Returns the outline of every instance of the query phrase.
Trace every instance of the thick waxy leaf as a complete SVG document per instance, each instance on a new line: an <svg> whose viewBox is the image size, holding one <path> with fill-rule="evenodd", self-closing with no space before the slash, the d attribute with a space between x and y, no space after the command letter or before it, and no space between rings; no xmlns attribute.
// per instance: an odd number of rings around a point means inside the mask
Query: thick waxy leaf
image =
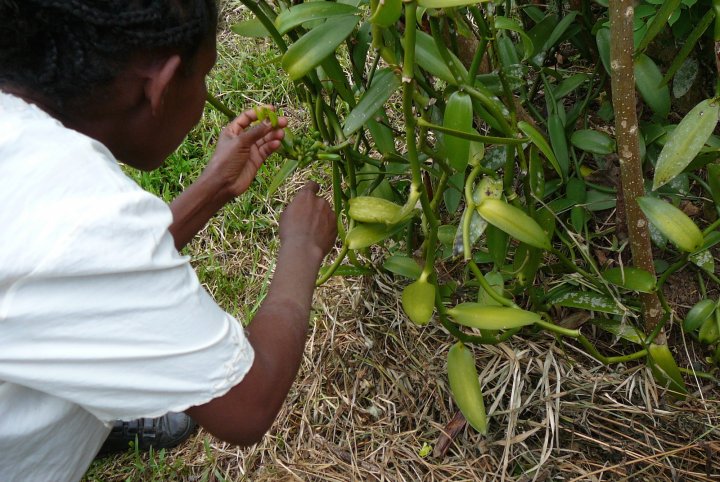
<svg viewBox="0 0 720 482"><path fill-rule="evenodd" d="M720 104L708 99L701 102L691 110L671 133L660 154L656 165L653 183L653 191L670 181L684 170L696 156L709 138L717 124L720 113Z"/></svg>
<svg viewBox="0 0 720 482"><path fill-rule="evenodd" d="M637 330L634 326L629 323L623 323L614 319L596 318L592 320L592 324L604 330L609 332L618 337L640 345L644 344L645 336Z"/></svg>
<svg viewBox="0 0 720 482"><path fill-rule="evenodd" d="M402 303L403 309L411 321L418 325L425 325L429 322L433 312L435 304L435 286L422 278L409 285L403 290L402 297Z"/></svg>
<svg viewBox="0 0 720 482"><path fill-rule="evenodd" d="M443 60L432 37L421 31L416 32L416 49L415 54L417 64L424 70L432 75L441 79L452 85L456 85L457 83L450 70ZM461 61L450 51L451 59L460 72L464 79L467 77L467 71Z"/></svg>
<svg viewBox="0 0 720 482"><path fill-rule="evenodd" d="M660 33L667 23L670 17L680 5L681 0L665 0L648 27L646 32L636 50L639 52L643 52L654 38Z"/></svg>
<svg viewBox="0 0 720 482"><path fill-rule="evenodd" d="M482 392L472 352L461 342L457 342L450 350L448 356L448 375L450 388L453 398L464 416L470 425L483 435L487 434L487 419Z"/></svg>
<svg viewBox="0 0 720 482"><path fill-rule="evenodd" d="M426 8L434 8L438 9L443 8L457 7L461 6L472 5L489 1L490 0L418 0L418 6Z"/></svg>
<svg viewBox="0 0 720 482"><path fill-rule="evenodd" d="M716 301L709 299L702 299L692 307L687 314L683 323L684 330L689 332L699 329L703 324L714 312L716 308Z"/></svg>
<svg viewBox="0 0 720 482"><path fill-rule="evenodd" d="M557 100L559 100L571 93L590 78L587 74L579 73L566 78L553 90L553 97Z"/></svg>
<svg viewBox="0 0 720 482"><path fill-rule="evenodd" d="M469 95L461 91L457 91L449 96L444 115L443 126L448 129L468 133L472 133L473 114L472 101ZM470 141L449 134L444 136L446 155L452 167L457 171L463 171L466 167L469 159Z"/></svg>
<svg viewBox="0 0 720 482"><path fill-rule="evenodd" d="M624 313L623 309L617 305L611 297L597 293L591 292L578 292L566 293L550 301L551 304L566 307L584 309L590 311L594 311L620 315Z"/></svg>
<svg viewBox="0 0 720 482"><path fill-rule="evenodd" d="M662 73L652 59L644 54L636 56L634 69L636 85L643 99L659 117L664 118L668 115L670 108L670 94L667 85L662 86Z"/></svg>
<svg viewBox="0 0 720 482"><path fill-rule="evenodd" d="M281 168L277 172L273 178L270 185L268 189L267 196L272 196L274 193L285 180L289 176L293 173L298 166L299 162L297 159L287 159Z"/></svg>
<svg viewBox="0 0 720 482"><path fill-rule="evenodd" d="M517 124L523 133L528 136L531 140L545 156L551 164L559 176L563 177L563 171L560 166L557 159L554 154L547 141L535 128L525 121L519 121Z"/></svg>
<svg viewBox="0 0 720 482"><path fill-rule="evenodd" d="M315 20L326 19L332 17L344 16L358 14L359 10L353 6L341 3L326 1L313 1L315 2L302 3L295 5L279 14L274 21L275 26L279 33L283 34L300 25L306 22Z"/></svg>
<svg viewBox="0 0 720 482"><path fill-rule="evenodd" d="M548 132L552 149L556 157L558 163L562 171L564 179L566 178L568 173L570 163L567 143L567 139L565 131L565 127L560 117L557 113L552 113L548 119Z"/></svg>
<svg viewBox="0 0 720 482"><path fill-rule="evenodd" d="M600 155L607 155L616 151L616 143L610 136L603 132L590 129L582 129L574 132L571 137L571 143L576 147L585 151Z"/></svg>
<svg viewBox="0 0 720 482"><path fill-rule="evenodd" d="M456 322L461 325L485 330L497 330L517 328L533 324L542 318L536 313L516 308L512 308L503 306L489 306L478 303L461 303L447 310L448 315Z"/></svg>
<svg viewBox="0 0 720 482"><path fill-rule="evenodd" d="M596 36L596 42L600 58L607 73L611 75L610 56L610 42L611 34L609 28L602 28L597 31Z"/></svg>
<svg viewBox="0 0 720 482"><path fill-rule="evenodd" d="M338 17L332 21L321 24L304 35L296 42L291 45L283 56L281 63L283 68L292 80L298 80L321 63L326 57L334 52L337 48L353 30L359 21L359 17L354 15Z"/></svg>
<svg viewBox="0 0 720 482"><path fill-rule="evenodd" d="M689 57L681 66L674 77L672 86L673 96L676 98L680 98L689 92L695 81L699 72L699 63L697 59L693 57Z"/></svg>
<svg viewBox="0 0 720 482"><path fill-rule="evenodd" d="M380 110L387 100L400 86L400 80L399 76L395 75L391 69L381 69L375 75L371 86L363 95L360 100L347 117L343 129L343 134L348 137L359 129Z"/></svg>
<svg viewBox="0 0 720 482"><path fill-rule="evenodd" d="M420 278L422 271L422 267L413 259L407 256L395 255L388 258L383 264L383 268L395 274L409 278L414 280Z"/></svg>
<svg viewBox="0 0 720 482"><path fill-rule="evenodd" d="M255 38L259 38L270 37L269 33L261 21L256 18L252 18L238 23L232 26L231 30L235 33L244 37Z"/></svg>
<svg viewBox="0 0 720 482"><path fill-rule="evenodd" d="M648 346L648 360L655 379L660 385L674 392L679 395L683 395L687 393L683 379L681 374L669 348L666 344L658 345L653 343Z"/></svg>
<svg viewBox="0 0 720 482"><path fill-rule="evenodd" d="M477 208L478 213L488 222L517 239L532 246L548 250L550 249L550 242L544 230L540 227L536 221L521 210L503 201L496 199L485 199Z"/></svg>
<svg viewBox="0 0 720 482"><path fill-rule="evenodd" d="M711 193L713 199L716 205L720 205L720 164L708 164L706 170L707 168L707 178Z"/></svg>
<svg viewBox="0 0 720 482"><path fill-rule="evenodd" d="M529 59L533 52L533 43L529 36L525 32L525 30L518 21L505 17L499 16L495 18L495 28L499 30L501 29L510 30L517 33L520 37L522 41L524 51L523 60Z"/></svg>
<svg viewBox="0 0 720 482"><path fill-rule="evenodd" d="M379 0L376 8L370 18L370 22L379 26L387 28L395 24L401 16L403 9L403 5L402 0Z"/></svg>
<svg viewBox="0 0 720 482"><path fill-rule="evenodd" d="M701 250L695 253L694 253L689 256L689 260L694 263L694 264L708 273L713 274L715 273L715 263L714 258L712 254L709 250Z"/></svg>
<svg viewBox="0 0 720 482"><path fill-rule="evenodd" d="M654 276L646 270L630 267L619 267L606 270L602 275L606 280L613 284L630 290L647 293L654 292L656 285L656 280Z"/></svg>
<svg viewBox="0 0 720 482"><path fill-rule="evenodd" d="M645 196L636 199L641 209L650 222L669 240L682 251L689 252L694 252L702 246L703 242L703 236L701 231L685 213L671 204L656 198Z"/></svg>
<svg viewBox="0 0 720 482"><path fill-rule="evenodd" d="M700 38L704 33L712 22L714 18L714 13L712 9L709 9L703 17L697 24L686 38L682 47L673 60L670 66L663 77L662 85L667 84L676 73L692 51Z"/></svg>
<svg viewBox="0 0 720 482"><path fill-rule="evenodd" d="M370 275L374 274L374 271L372 269L348 265L342 265L334 269L333 276L352 277ZM333 267L331 266L324 266L319 270L319 275L322 276L330 269Z"/></svg>

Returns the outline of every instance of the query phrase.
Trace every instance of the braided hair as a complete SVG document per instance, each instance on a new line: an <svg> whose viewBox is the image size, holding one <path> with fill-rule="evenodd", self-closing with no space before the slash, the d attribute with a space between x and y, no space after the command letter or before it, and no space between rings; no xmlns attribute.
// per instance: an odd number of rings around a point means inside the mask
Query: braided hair
<svg viewBox="0 0 720 482"><path fill-rule="evenodd" d="M75 101L88 96L110 83L134 55L140 52L167 51L179 53L185 61L193 57L203 40L214 34L217 20L217 8L215 0L0 0L0 86L18 87L40 96L55 109L62 111L70 107Z"/></svg>

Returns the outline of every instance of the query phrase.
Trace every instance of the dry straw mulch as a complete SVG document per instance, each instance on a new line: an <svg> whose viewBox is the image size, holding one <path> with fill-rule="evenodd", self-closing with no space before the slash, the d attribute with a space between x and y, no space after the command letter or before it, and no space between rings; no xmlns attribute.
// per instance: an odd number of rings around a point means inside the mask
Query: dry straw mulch
<svg viewBox="0 0 720 482"><path fill-rule="evenodd" d="M184 467L178 480L427 481L529 481L533 480L602 481L703 481L720 480L720 407L717 384L696 379L691 398L676 403L656 388L649 370L637 363L606 368L587 356L575 344L563 343L544 333L495 346L474 347L491 425L486 438L464 425L450 397L445 372L445 356L453 340L438 326L419 328L406 321L399 304L399 282L385 275L362 278L335 278L317 292L311 332L300 374L274 427L261 444L242 450L220 442L202 432L168 456L169 463L180 458Z"/></svg>

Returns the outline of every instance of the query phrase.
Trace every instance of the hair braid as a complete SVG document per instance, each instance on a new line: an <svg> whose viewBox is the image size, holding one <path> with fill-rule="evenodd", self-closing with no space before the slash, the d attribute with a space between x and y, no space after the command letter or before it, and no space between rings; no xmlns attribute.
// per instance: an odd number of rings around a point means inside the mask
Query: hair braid
<svg viewBox="0 0 720 482"><path fill-rule="evenodd" d="M186 59L192 57L204 39L214 31L217 19L217 8L214 0L0 0L0 68L0 89L4 85L19 87L41 95L61 111L74 101L108 84L122 69L133 54L142 51L150 52L160 49L176 50Z"/></svg>

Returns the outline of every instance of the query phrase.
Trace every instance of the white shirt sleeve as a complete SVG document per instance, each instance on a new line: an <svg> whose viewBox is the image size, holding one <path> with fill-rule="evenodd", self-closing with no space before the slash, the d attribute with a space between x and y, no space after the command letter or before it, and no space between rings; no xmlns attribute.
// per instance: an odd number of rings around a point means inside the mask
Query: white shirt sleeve
<svg viewBox="0 0 720 482"><path fill-rule="evenodd" d="M52 247L32 272L12 282L0 299L0 379L28 387L77 404L104 421L158 416L168 411L181 411L219 397L240 382L250 368L254 354L240 324L218 306L200 284L187 258L178 254L167 228L172 220L170 210L162 201L138 188L84 199L82 211L72 221L76 225L51 243Z"/></svg>

